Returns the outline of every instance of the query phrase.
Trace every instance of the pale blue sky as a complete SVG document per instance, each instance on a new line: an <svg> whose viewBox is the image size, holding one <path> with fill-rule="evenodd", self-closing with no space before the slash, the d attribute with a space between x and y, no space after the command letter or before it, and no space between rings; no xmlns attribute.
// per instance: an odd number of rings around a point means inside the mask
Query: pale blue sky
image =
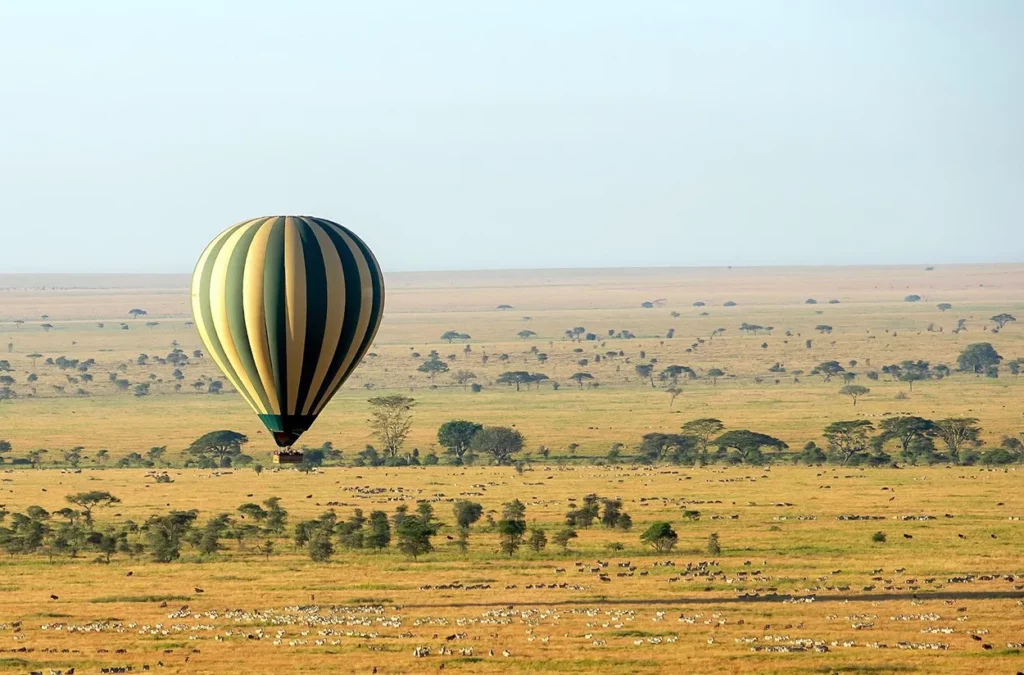
<svg viewBox="0 0 1024 675"><path fill-rule="evenodd" d="M983 262L1024 260L1024 2L987 0L765 1L652 2L441 0L403 2L0 0L0 271L189 271L208 240L236 220L278 213L307 213L335 219L363 235L387 270L636 265Z"/></svg>

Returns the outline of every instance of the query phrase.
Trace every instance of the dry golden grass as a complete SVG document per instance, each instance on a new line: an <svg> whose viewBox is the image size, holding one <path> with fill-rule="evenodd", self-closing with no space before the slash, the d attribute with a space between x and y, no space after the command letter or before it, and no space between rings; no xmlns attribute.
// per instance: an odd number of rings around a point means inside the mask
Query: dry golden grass
<svg viewBox="0 0 1024 675"><path fill-rule="evenodd" d="M61 507L63 494L89 489L110 490L124 503L97 516L104 522L138 519L173 508L198 508L208 516L269 495L281 497L293 520L317 516L331 500L340 516L431 498L440 519L451 522L450 501L471 492L490 511L516 496L527 504L527 517L552 531L573 498L590 491L621 498L636 521L634 531L583 530L568 554L521 552L509 561L496 553L496 536L476 526L468 555L459 554L449 544L450 525L436 538L437 551L414 563L398 553L341 552L330 564L314 564L283 542L269 561L226 540L223 554L205 560L186 549L183 562L161 565L117 556L111 566L80 560L4 559L2 622L23 621L22 640L14 642L10 627L0 633L4 649L32 648L33 652L0 654L0 667L13 671L74 666L82 673L112 665L165 663L172 672L370 672L433 672L443 663L459 672L670 672L893 672L1014 672L1020 651L1006 646L1021 639L1024 618L1018 598L986 597L987 593L1013 593L1019 579L947 583L951 575L1019 574L1020 522L1007 519L1024 511L1019 472L954 469L863 470L796 468L631 469L624 467L538 468L518 476L512 469L435 467L419 469L326 469L320 474L172 471L173 484L153 484L138 470L25 471L2 474L6 508ZM669 581L686 563L709 559L702 550L710 532L719 532L724 552L717 559L724 578ZM679 550L659 556L639 546L638 533L658 519L672 520L680 533ZM312 604L319 616L369 618L370 625L330 626L377 636L322 636L294 606ZM105 618L137 624L124 632L70 633L51 624L80 625ZM804 639L825 642L829 653L758 654L751 646L785 646ZM292 617L287 625L224 616L226 609L263 610ZM814 603L737 601L739 594L767 594L772 587L780 594L818 597ZM329 608L380 605L385 616L401 618L401 625L381 625L370 611ZM899 643L945 643L945 651L899 650ZM455 582L490 585L478 590L419 590ZM608 584L588 570L598 560L610 561ZM882 515L883 521L841 522L838 514ZM633 645L635 639L676 636L675 643ZM527 584L578 584L578 589L526 589ZM635 576L615 577L626 560L638 568ZM434 654L421 660L411 656L415 646L429 646ZM187 604L194 616L169 619L168 614ZM683 521L684 507L702 511L698 522ZM459 647L473 647L476 662L458 658ZM869 542L877 529L889 534L886 545ZM903 522L905 515L935 515L937 520ZM355 491L368 486L390 489L379 496ZM508 623L478 623L497 611ZM941 617L898 621L891 617L933 614ZM626 550L609 555L607 543L622 542ZM259 641L245 639L259 627L269 636ZM953 634L923 634L929 628L953 628ZM653 561L676 560L677 567L652 567ZM759 571L762 579L741 580L743 572ZM141 627L159 625L157 634L139 634ZM280 645L272 644L277 629L287 631ZM452 656L437 653L446 644L456 649ZM447 643L444 638L457 632L467 637ZM583 562L588 572L575 572L574 560ZM678 620L699 615L694 624Z"/></svg>
<svg viewBox="0 0 1024 675"><path fill-rule="evenodd" d="M329 468L317 474L172 470L173 484L154 484L141 471L93 469L79 473L19 470L1 473L0 502L8 510L62 507L63 495L87 489L111 490L124 504L98 515L101 521L137 520L171 509L199 508L203 518L257 499L279 495L295 520L319 515L333 501L340 516L432 498L439 518L451 523L451 500L470 492L491 511L515 496L528 504L528 518L550 531L561 521L569 501L590 492L621 497L636 523L633 532L584 530L569 554L520 552L512 561L497 556L495 534L475 531L467 556L451 548L443 530L434 553L414 563L397 553L340 552L330 564L317 565L282 541L269 561L228 541L223 554L205 561L186 549L184 562L165 565L119 557L109 566L82 559L3 558L0 585L0 671L15 671L165 664L167 672L436 672L440 665L458 672L1014 672L1021 668L1022 608L1005 578L950 585L955 574L1019 574L1022 539L1020 473L964 468L880 470L737 467L694 469L535 465L523 475L497 468ZM907 400L896 399L907 384L864 380L866 370L910 358L949 363L970 342L989 341L1008 359L1024 356L1024 326L1012 324L996 335L985 329L994 313L1024 314L1024 267L1007 265L924 268L826 268L508 272L390 276L387 312L374 352L303 440L313 446L329 440L351 457L368 442L366 397L384 391L405 391L418 400L408 448L436 449L435 428L450 417L518 426L532 451L544 444L558 457L578 442L580 455L602 458L616 441L631 446L650 430L672 431L692 417L718 416L730 427L770 432L797 448L834 420L903 412L932 417L978 416L988 445L1022 431L1021 382L1005 373L997 380L963 375L917 384ZM264 461L271 445L238 395L193 394L189 383L219 376L208 358L185 367L184 392L173 392L172 365L134 365L137 354L165 355L176 339L187 352L202 346L189 326L184 277L0 277L0 337L9 338L18 400L0 405L0 438L12 440L16 457L36 448L109 450L112 458L166 444L171 459L200 433L220 427L249 434L249 452ZM735 377L687 382L671 411L665 390L639 382L633 369L643 350L661 366L683 363L702 373L717 366ZM772 363L806 371L824 359L858 360L859 382L873 390L854 407L818 377L769 374ZM712 530L721 533L724 579L668 581L680 568L650 567L656 559L697 562ZM450 368L473 370L485 391L473 394L440 375L433 390L409 353L457 355ZM283 643L245 638L257 625L224 617L232 607L291 615ZM301 624L311 617L285 607L310 604L314 594L319 616L366 618L369 626L333 626L379 637L323 636ZM637 541L642 529L659 518L674 522L682 540L674 553L652 557ZM27 358L32 353L96 360L93 383L68 384L64 373ZM564 386L519 392L491 384L504 369L543 372ZM575 325L600 334L628 328L638 339L575 344L562 335ZM124 362L130 382L152 381L152 395L117 394L105 375ZM42 624L82 624L104 618L137 624L124 632L78 633ZM754 653L751 646L790 645L798 638L825 641L829 653ZM817 595L815 603L738 602L737 595L769 589L798 596ZM572 569L575 560L590 565L610 559L611 582ZM472 334L470 354L438 339L449 328ZM401 626L381 625L368 610L327 610L369 604L401 619ZM601 387L579 391L567 377L579 369L593 373ZM742 336L736 328L743 322L776 326L771 336ZM944 652L897 649L900 642L948 644ZM181 604L219 617L168 618ZM851 513L883 516L885 521L839 522L835 516ZM616 577L616 563L629 560L639 569L633 577ZM421 590L457 581L490 589ZM88 398L56 393L53 384L89 390ZM584 588L526 589L527 584L564 582ZM741 582L737 573L753 568L770 580ZM393 488L382 496L360 495L356 486ZM941 619L896 621L889 617L931 613ZM592 355L612 350L626 355L595 364ZM684 507L702 511L700 521L684 522ZM553 614L501 614L507 606ZM137 322L125 314L134 306L150 312ZM934 515L938 520L902 522L903 515ZM539 335L526 342L514 336L526 327ZM888 533L888 544L870 543L876 530ZM431 657L413 658L418 645L431 646ZM834 326L830 337L813 331L819 322ZM957 318L967 319L967 332L952 334ZM605 546L615 540L627 548L611 556ZM534 346L550 357L542 364L528 351ZM648 637L671 637L677 642L650 645ZM640 302L661 299L663 306L642 310ZM953 628L952 634L924 634L927 628ZM919 602L905 580L918 578ZM460 658L459 647L474 647L473 658ZM38 373L34 397L25 377ZM921 303L902 302L912 292L924 297ZM888 578L899 595L884 595ZM156 635L138 632L160 622ZM456 654L437 654L444 643Z"/></svg>

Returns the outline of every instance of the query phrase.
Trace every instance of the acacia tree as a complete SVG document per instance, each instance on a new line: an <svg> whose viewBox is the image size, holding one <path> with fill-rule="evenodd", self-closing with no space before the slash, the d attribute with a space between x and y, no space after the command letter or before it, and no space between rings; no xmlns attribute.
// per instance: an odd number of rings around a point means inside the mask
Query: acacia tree
<svg viewBox="0 0 1024 675"><path fill-rule="evenodd" d="M570 380L571 379L576 381L580 390L584 389L583 388L583 382L586 380L592 380L594 379L592 374L585 372L577 372L570 376Z"/></svg>
<svg viewBox="0 0 1024 675"><path fill-rule="evenodd" d="M518 332L517 335L520 338L525 341L527 339L536 335L535 331L525 329Z"/></svg>
<svg viewBox="0 0 1024 675"><path fill-rule="evenodd" d="M846 385L840 389L840 394L843 395L848 396L852 399L854 408L856 406L858 398L869 393L871 389L860 385Z"/></svg>
<svg viewBox="0 0 1024 675"><path fill-rule="evenodd" d="M883 444L889 440L895 440L900 446L903 455L907 455L912 444L916 441L933 436L935 429L935 423L930 420L916 416L900 416L884 419L880 424L879 443Z"/></svg>
<svg viewBox="0 0 1024 675"><path fill-rule="evenodd" d="M740 460L746 463L760 463L762 459L762 448L771 448L779 451L788 449L788 445L783 441L766 434L744 430L736 430L725 433L715 440L715 444L722 449L732 448L738 451Z"/></svg>
<svg viewBox="0 0 1024 675"><path fill-rule="evenodd" d="M981 429L976 418L947 418L935 422L934 432L936 436L943 440L949 450L951 458L958 464L963 462L962 451L969 446L975 446L979 444Z"/></svg>
<svg viewBox="0 0 1024 675"><path fill-rule="evenodd" d="M1002 313L994 316L989 319L995 323L996 323L998 329L1000 330L1008 323L1017 321L1013 315L1006 313Z"/></svg>
<svg viewBox="0 0 1024 675"><path fill-rule="evenodd" d="M642 379L640 381L649 380L651 387L654 388L655 386L653 378L654 366L650 364L637 364L634 368L636 373Z"/></svg>
<svg viewBox="0 0 1024 675"><path fill-rule="evenodd" d="M866 453L870 444L868 436L874 429L873 424L866 420L833 422L824 429L824 435L829 445L830 450L841 460L841 464L845 466L853 459Z"/></svg>
<svg viewBox="0 0 1024 675"><path fill-rule="evenodd" d="M212 457L218 466L230 466L231 460L241 455L242 446L248 443L248 438L243 434L229 430L219 430L205 434L196 440L187 448L187 452L201 458Z"/></svg>
<svg viewBox="0 0 1024 675"><path fill-rule="evenodd" d="M530 373L526 371L507 371L500 374L495 380L496 384L515 385L517 392L521 390L521 384L529 384L532 380Z"/></svg>
<svg viewBox="0 0 1024 675"><path fill-rule="evenodd" d="M811 374L821 375L824 382L829 382L833 376L840 374L845 370L841 364L838 361L832 360L821 363L813 369L812 368Z"/></svg>
<svg viewBox="0 0 1024 675"><path fill-rule="evenodd" d="M86 525L91 527L92 523L92 512L95 507L107 507L121 502L121 500L107 491L89 491L65 496L65 500L81 509L85 518Z"/></svg>
<svg viewBox="0 0 1024 675"><path fill-rule="evenodd" d="M684 435L692 437L695 440L698 456L703 460L707 458L709 442L710 438L720 432L724 429L724 425L720 420L713 418L703 418L689 421L682 425L681 429Z"/></svg>
<svg viewBox="0 0 1024 675"><path fill-rule="evenodd" d="M707 376L712 379L713 385L717 385L717 378L725 376L725 372L721 369L717 368L712 368L707 371Z"/></svg>
<svg viewBox="0 0 1024 675"><path fill-rule="evenodd" d="M518 430L507 427L494 426L496 427L484 427L473 436L469 447L474 453L491 455L496 465L501 465L511 464L512 456L522 450L524 442L524 438Z"/></svg>
<svg viewBox="0 0 1024 675"><path fill-rule="evenodd" d="M140 316L144 316L148 314L148 312L142 309L138 308L131 308L128 313L129 315L136 319L140 317Z"/></svg>
<svg viewBox="0 0 1024 675"><path fill-rule="evenodd" d="M385 453L391 457L396 457L408 435L412 422L411 410L414 405L414 398L399 395L382 396L368 399L371 409L370 428L379 441Z"/></svg>
<svg viewBox="0 0 1024 675"><path fill-rule="evenodd" d="M448 372L449 368L448 364L442 360L436 353L432 353L416 370L428 374L431 384L434 384L434 379L437 374Z"/></svg>

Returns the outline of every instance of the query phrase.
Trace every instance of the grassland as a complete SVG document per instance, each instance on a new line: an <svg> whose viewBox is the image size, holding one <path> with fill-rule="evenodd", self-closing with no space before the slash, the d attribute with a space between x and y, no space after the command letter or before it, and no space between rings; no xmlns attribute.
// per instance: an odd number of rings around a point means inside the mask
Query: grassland
<svg viewBox="0 0 1024 675"><path fill-rule="evenodd" d="M96 517L114 524L176 509L199 508L203 518L272 496L280 497L293 523L335 507L339 516L430 500L446 526L435 539L436 551L413 562L401 554L342 551L329 563L315 564L282 539L270 559L228 540L221 554L204 558L186 547L182 561L163 565L118 554L109 566L81 557L18 556L0 559L0 673L148 665L167 672L437 672L546 672L1011 673L1024 668L1021 549L1024 506L1019 468L911 467L900 469L597 466L559 461L576 442L579 457L603 457L614 442L631 447L647 431L675 431L685 420L707 416L781 437L793 447L817 439L827 422L902 412L932 417L977 416L989 447L1024 430L1021 382L1005 371L996 379L961 374L916 384L864 380L863 372L910 358L953 365L960 350L971 342L989 341L1008 359L1024 356L1024 326L1012 324L995 334L988 318L1001 312L1024 314L1024 266L963 267L568 271L397 275L390 278L387 313L373 353L304 439L311 446L330 440L350 457L368 441L366 397L382 392L406 392L417 400L408 448L435 449L437 424L456 416L490 424L516 424L530 448L550 447L553 461L532 463L523 474L497 467L326 468L316 473L169 469L173 483L155 483L141 470L112 470L85 459L83 471L7 469L0 475L0 502L7 511L65 507L64 494L107 489L123 502ZM0 404L0 438L12 441L13 455L83 446L88 458L104 447L112 458L166 444L170 460L201 432L228 427L250 435L249 452L262 460L271 447L239 396L197 393L189 384L219 377L209 358L193 359L176 393L171 364L136 364L138 354L165 355L176 340L187 353L202 347L189 326L184 277L0 277L0 336L8 339L17 399ZM476 525L466 555L452 547L451 501L469 497L493 512L514 497L527 504L527 519L552 532L574 499L591 492L622 499L635 524L632 531L584 529L565 555L556 548L501 557L496 534ZM791 374L830 359L858 362L859 382L873 390L855 406L817 376ZM484 390L474 394L440 374L436 390L416 367L432 348L475 373ZM653 360L696 370L671 408L663 385L640 382L632 366ZM639 532L657 519L673 522L681 537L677 550L659 555L639 543ZM543 372L563 386L519 391L492 383L505 369ZM93 383L73 383L44 357L95 358ZM685 565L710 560L704 549L710 533L719 532L723 550L709 576L685 575ZM576 325L603 336L626 328L637 338L571 342L563 333ZM117 392L105 373L153 385L145 398ZM579 369L592 373L601 386L580 390L568 377ZM771 335L740 335L740 322L775 326ZM467 346L438 339L449 328L472 334ZM704 375L715 366L730 374L714 384ZM136 321L126 315L135 306L149 313ZM625 353L594 364L592 354ZM700 510L700 520L684 520L683 510ZM527 341L515 337L524 327L537 333ZM875 531L887 533L886 544L870 541ZM430 657L413 657L418 646L430 647ZM838 520L845 515L874 516L875 520ZM834 327L828 336L813 330L820 323ZM768 372L778 361L788 372Z"/></svg>

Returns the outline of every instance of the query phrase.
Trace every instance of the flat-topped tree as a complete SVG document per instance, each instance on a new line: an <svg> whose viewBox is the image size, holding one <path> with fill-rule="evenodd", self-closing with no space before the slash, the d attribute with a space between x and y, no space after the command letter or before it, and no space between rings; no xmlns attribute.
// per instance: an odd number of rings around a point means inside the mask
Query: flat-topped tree
<svg viewBox="0 0 1024 675"><path fill-rule="evenodd" d="M121 502L121 500L107 491L89 491L65 496L66 501L80 508L85 518L86 525L91 527L92 523L92 512L94 508L101 507L107 507Z"/></svg>
<svg viewBox="0 0 1024 675"><path fill-rule="evenodd" d="M996 323L998 329L1000 330L1007 324L1011 322L1015 322L1016 318L1012 315L1007 313L1002 313L991 317L990 320Z"/></svg>
<svg viewBox="0 0 1024 675"><path fill-rule="evenodd" d="M759 463L762 459L762 448L771 448L779 451L788 449L788 445L781 440L766 434L745 430L737 430L727 432L714 441L715 445L722 449L735 449L743 463Z"/></svg>
<svg viewBox="0 0 1024 675"><path fill-rule="evenodd" d="M128 314L133 318L138 319L139 317L148 315L147 311L140 308L133 308L128 311Z"/></svg>
<svg viewBox="0 0 1024 675"><path fill-rule="evenodd" d="M845 370L841 364L834 360L822 362L811 371L811 374L821 375L824 382L829 382L833 376L841 373Z"/></svg>
<svg viewBox="0 0 1024 675"><path fill-rule="evenodd" d="M870 389L861 385L847 385L841 388L839 394L852 398L853 406L855 407L859 397L870 393Z"/></svg>
<svg viewBox="0 0 1024 675"><path fill-rule="evenodd" d="M830 450L841 460L841 464L845 466L852 460L865 454L870 446L869 434L874 430L873 424L866 420L833 422L824 429L824 436L828 441Z"/></svg>
<svg viewBox="0 0 1024 675"><path fill-rule="evenodd" d="M713 385L717 385L717 379L726 375L725 371L719 368L712 368L707 371L708 378L712 379Z"/></svg>
<svg viewBox="0 0 1024 675"><path fill-rule="evenodd" d="M250 440L243 434L229 430L217 430L205 434L197 439L187 448L187 452L201 459L213 459L217 466L230 466L231 460L242 454L242 447Z"/></svg>
<svg viewBox="0 0 1024 675"><path fill-rule="evenodd" d="M583 388L583 382L586 380L592 380L594 379L593 375L587 372L577 372L570 376L570 379L576 381L580 390L584 389Z"/></svg>
<svg viewBox="0 0 1024 675"><path fill-rule="evenodd" d="M524 329L517 333L518 337L525 341L527 339L537 335L533 330Z"/></svg>
<svg viewBox="0 0 1024 675"><path fill-rule="evenodd" d="M529 385L532 380L530 373L526 371L507 371L500 374L495 381L498 384L504 384L510 386L514 384L516 388L516 391L520 391L523 384Z"/></svg>
<svg viewBox="0 0 1024 675"><path fill-rule="evenodd" d="M952 305L949 303L940 303L936 306L941 312L945 312L951 309L952 309Z"/></svg>

